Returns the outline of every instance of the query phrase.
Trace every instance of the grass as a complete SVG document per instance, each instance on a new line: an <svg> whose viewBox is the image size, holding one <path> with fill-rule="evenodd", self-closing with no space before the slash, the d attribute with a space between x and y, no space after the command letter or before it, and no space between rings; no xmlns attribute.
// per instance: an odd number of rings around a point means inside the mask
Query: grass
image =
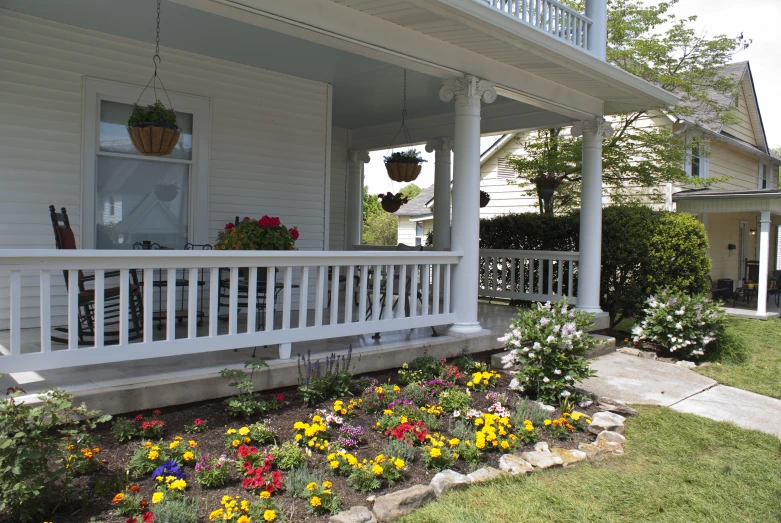
<svg viewBox="0 0 781 523"><path fill-rule="evenodd" d="M610 523L644 521L673 522L760 522L781 521L781 443L776 437L660 407L639 407L640 416L627 422L627 453L622 457L609 457L597 462L585 462L572 467L503 480L448 493L437 501L402 519L399 523L413 523L596 522Z"/></svg>
<svg viewBox="0 0 781 523"><path fill-rule="evenodd" d="M781 399L781 321L775 318L762 321L751 319L729 318L727 325L728 344L738 348L738 350L727 350L717 356L717 363L705 368L696 368L697 372L724 384L772 397Z"/></svg>

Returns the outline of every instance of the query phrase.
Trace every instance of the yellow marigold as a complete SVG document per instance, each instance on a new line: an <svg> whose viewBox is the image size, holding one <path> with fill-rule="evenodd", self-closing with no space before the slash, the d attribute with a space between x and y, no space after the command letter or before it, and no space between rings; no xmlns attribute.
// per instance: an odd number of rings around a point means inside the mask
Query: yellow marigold
<svg viewBox="0 0 781 523"><path fill-rule="evenodd" d="M125 498L125 494L121 492L115 495L112 500L114 502L113 503L117 504L121 503L124 499Z"/></svg>
<svg viewBox="0 0 781 523"><path fill-rule="evenodd" d="M294 441L300 442L303 438L304 437L300 434L296 434L294 438L296 440Z"/></svg>
<svg viewBox="0 0 781 523"><path fill-rule="evenodd" d="M398 458L393 461L395 467L400 470L404 468L405 467L405 463L403 459Z"/></svg>
<svg viewBox="0 0 781 523"><path fill-rule="evenodd" d="M553 422L549 419L545 419L544 421L544 425L546 426L550 426L552 423Z"/></svg>
<svg viewBox="0 0 781 523"><path fill-rule="evenodd" d="M483 440L476 440L475 445L478 449L482 449L481 450L485 448L485 441Z"/></svg>
<svg viewBox="0 0 781 523"><path fill-rule="evenodd" d="M320 423L322 422L322 418L320 415L316 415L312 417L312 421L316 423Z"/></svg>
<svg viewBox="0 0 781 523"><path fill-rule="evenodd" d="M310 505L314 507L318 507L321 506L322 502L321 503L321 498L317 496L313 496L310 500Z"/></svg>
<svg viewBox="0 0 781 523"><path fill-rule="evenodd" d="M448 442L449 446L453 447L457 446L460 442L461 441L457 438L451 438Z"/></svg>
<svg viewBox="0 0 781 523"><path fill-rule="evenodd" d="M234 439L231 444L234 448L239 446L240 444L240 440L236 439Z"/></svg>
<svg viewBox="0 0 781 523"><path fill-rule="evenodd" d="M384 390L383 387L378 387L375 390L378 394L382 394Z"/></svg>
<svg viewBox="0 0 781 523"><path fill-rule="evenodd" d="M186 489L187 484L185 480L181 479L178 479L168 484L168 488L172 490L183 491Z"/></svg>
<svg viewBox="0 0 781 523"><path fill-rule="evenodd" d="M148 441L147 441L142 444L143 448L147 449L151 449L153 445L152 442Z"/></svg>
<svg viewBox="0 0 781 523"><path fill-rule="evenodd" d="M376 456L374 461L379 464L385 462L386 458L384 455L381 454Z"/></svg>
<svg viewBox="0 0 781 523"><path fill-rule="evenodd" d="M315 482L311 482L305 486L308 491L312 491L318 488L318 484Z"/></svg>
<svg viewBox="0 0 781 523"><path fill-rule="evenodd" d="M507 450L509 447L510 446L508 442L506 440L501 442L501 448L505 450Z"/></svg>
<svg viewBox="0 0 781 523"><path fill-rule="evenodd" d="M330 489L332 486L332 482L331 482L327 480L323 482L323 487L326 489Z"/></svg>
<svg viewBox="0 0 781 523"><path fill-rule="evenodd" d="M147 458L151 461L157 460L159 456L159 452L154 450L149 452Z"/></svg>
<svg viewBox="0 0 781 523"><path fill-rule="evenodd" d="M277 516L275 511L270 509L264 511L263 516L264 520L268 522L272 522L276 520Z"/></svg>
<svg viewBox="0 0 781 523"><path fill-rule="evenodd" d="M75 446L73 444L69 444L67 447L67 450L71 451L75 450Z"/></svg>
<svg viewBox="0 0 781 523"><path fill-rule="evenodd" d="M303 422L299 421L297 421L296 423L295 421L293 428L296 430L302 430L305 428L305 424Z"/></svg>
<svg viewBox="0 0 781 523"><path fill-rule="evenodd" d="M237 520L237 523L250 523L251 521L250 517L245 515L241 515Z"/></svg>
<svg viewBox="0 0 781 523"><path fill-rule="evenodd" d="M188 443L189 447L192 448L196 448L197 446L197 442L194 440L189 440Z"/></svg>
<svg viewBox="0 0 781 523"><path fill-rule="evenodd" d="M237 430L233 428L232 428L227 431L228 436L229 435L236 434Z"/></svg>
<svg viewBox="0 0 781 523"><path fill-rule="evenodd" d="M394 385L393 388L393 392L395 393L399 393L401 390L399 386L398 385Z"/></svg>
<svg viewBox="0 0 781 523"><path fill-rule="evenodd" d="M586 421L587 424L591 424L591 419L587 418Z"/></svg>
<svg viewBox="0 0 781 523"><path fill-rule="evenodd" d="M401 416L400 419L400 423L407 423L408 421L407 417L405 416Z"/></svg>
<svg viewBox="0 0 781 523"><path fill-rule="evenodd" d="M159 503L164 500L164 496L165 497L163 492L154 492L151 499L153 504L155 504Z"/></svg>
<svg viewBox="0 0 781 523"><path fill-rule="evenodd" d="M467 386L470 387L472 387L474 385L472 381L468 381L470 382L467 382Z"/></svg>
<svg viewBox="0 0 781 523"><path fill-rule="evenodd" d="M224 510L220 508L213 511L209 514L209 520L212 521L223 518Z"/></svg>
<svg viewBox="0 0 781 523"><path fill-rule="evenodd" d="M340 464L338 461L334 460L331 460L329 464L331 468L335 470L339 468Z"/></svg>
<svg viewBox="0 0 781 523"><path fill-rule="evenodd" d="M392 415L393 413L393 411L389 409L385 409L383 412L384 415Z"/></svg>
<svg viewBox="0 0 781 523"><path fill-rule="evenodd" d="M377 464L376 464L372 466L372 472L377 476L379 476L383 474L384 470L382 466Z"/></svg>
<svg viewBox="0 0 781 523"><path fill-rule="evenodd" d="M265 490L261 492L260 497L262 499L268 499L272 496L271 495L267 490L266 492Z"/></svg>
<svg viewBox="0 0 781 523"><path fill-rule="evenodd" d="M347 414L347 410L343 408L338 412L342 415L346 415Z"/></svg>
<svg viewBox="0 0 781 523"><path fill-rule="evenodd" d="M194 453L190 451L186 451L183 455L183 459L186 461L191 461L195 459Z"/></svg>
<svg viewBox="0 0 781 523"><path fill-rule="evenodd" d="M244 443L250 444L249 443L251 442L251 438L247 437L244 437L243 439Z"/></svg>
<svg viewBox="0 0 781 523"><path fill-rule="evenodd" d="M179 435L175 436L174 440L177 441L181 442L183 439L183 437Z"/></svg>
<svg viewBox="0 0 781 523"><path fill-rule="evenodd" d="M250 433L250 429L246 426L242 427L238 430L239 435L244 436L248 435Z"/></svg>
<svg viewBox="0 0 781 523"><path fill-rule="evenodd" d="M429 453L432 458L439 458L441 455L441 451L440 449L436 447L432 447Z"/></svg>

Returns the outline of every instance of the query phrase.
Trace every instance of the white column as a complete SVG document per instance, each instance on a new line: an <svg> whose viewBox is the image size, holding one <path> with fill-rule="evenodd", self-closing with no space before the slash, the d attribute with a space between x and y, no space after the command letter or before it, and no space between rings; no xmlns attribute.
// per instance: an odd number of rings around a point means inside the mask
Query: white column
<svg viewBox="0 0 781 523"><path fill-rule="evenodd" d="M592 120L577 122L572 126L572 137L583 136L582 153L581 198L579 252L578 291L577 303L579 309L595 313L602 312L600 306L602 208L602 138L612 136L612 128L601 116Z"/></svg>
<svg viewBox="0 0 781 523"><path fill-rule="evenodd" d="M769 256L770 230L771 219L769 211L762 211L760 217L759 260L757 316L766 316L768 274Z"/></svg>
<svg viewBox="0 0 781 523"><path fill-rule="evenodd" d="M463 251L463 258L453 271L451 297L456 320L449 333L457 335L482 331L478 318L479 234L480 146L480 118L481 100L490 103L497 99L493 84L470 75L459 78L445 81L439 93L442 100L448 102L455 99L455 114L453 188L453 210L451 243L453 251Z"/></svg>
<svg viewBox="0 0 781 523"><path fill-rule="evenodd" d="M450 209L451 199L450 189L451 183L451 160L452 140L448 136L428 141L425 148L427 152L435 152L435 177L434 204L433 245L435 250L449 250L451 243L451 213Z"/></svg>
<svg viewBox="0 0 781 523"><path fill-rule="evenodd" d="M364 172L364 165L370 161L370 157L367 151L349 151L348 160L347 186L346 233L346 250L352 250L354 245L360 245L362 241L363 188Z"/></svg>
<svg viewBox="0 0 781 523"><path fill-rule="evenodd" d="M596 57L604 60L606 59L607 37L607 0L585 0L585 15L593 21L588 33L587 50Z"/></svg>

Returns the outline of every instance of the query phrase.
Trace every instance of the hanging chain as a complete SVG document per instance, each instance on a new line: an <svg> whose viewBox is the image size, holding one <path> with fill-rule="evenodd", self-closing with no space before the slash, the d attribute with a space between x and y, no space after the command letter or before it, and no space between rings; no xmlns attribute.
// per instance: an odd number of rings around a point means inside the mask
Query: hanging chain
<svg viewBox="0 0 781 523"><path fill-rule="evenodd" d="M161 11L161 0L157 0L156 19L155 53L153 56L154 72L149 82L147 83L139 97L137 104L139 103L144 93L151 83L155 99L155 102L159 101L156 89L156 84L159 82L165 94L169 104L169 106L173 111L173 105L161 79L158 74L158 65L162 60L159 53L160 45L160 33Z"/></svg>
<svg viewBox="0 0 781 523"><path fill-rule="evenodd" d="M156 30L156 40L155 55L159 60L159 53L160 31L160 22L161 4L161 0L157 0L157 7Z"/></svg>
<svg viewBox="0 0 781 523"><path fill-rule="evenodd" d="M411 143L411 136L406 126L407 106L407 70L405 67L403 77L403 99L401 117L401 124L399 129L394 136L390 143L390 148L392 149L396 139L400 133L402 133L407 145Z"/></svg>

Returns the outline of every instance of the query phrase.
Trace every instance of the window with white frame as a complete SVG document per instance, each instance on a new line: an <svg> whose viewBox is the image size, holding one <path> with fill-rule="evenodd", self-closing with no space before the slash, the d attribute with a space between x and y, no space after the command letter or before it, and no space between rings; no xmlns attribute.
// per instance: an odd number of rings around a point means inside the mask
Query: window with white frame
<svg viewBox="0 0 781 523"><path fill-rule="evenodd" d="M423 227L423 222L419 221L415 223L415 246L419 246L423 245L425 240L423 232L424 228Z"/></svg>
<svg viewBox="0 0 781 523"><path fill-rule="evenodd" d="M697 178L708 178L709 166L707 146L707 142L702 139L696 139L696 143L692 145L692 138L691 136L687 138L689 148L687 149L685 169L687 176Z"/></svg>
<svg viewBox="0 0 781 523"><path fill-rule="evenodd" d="M84 159L84 178L82 243L85 248L110 249L132 249L135 243L151 242L164 247L182 249L188 242L205 243L207 231L207 196L209 101L202 98L172 94L171 102L176 110L177 123L183 132L172 154L165 157L145 156L135 150L127 133L126 124L141 87L89 79L86 84ZM154 103L154 95L149 93L139 103Z"/></svg>
<svg viewBox="0 0 781 523"><path fill-rule="evenodd" d="M770 180L770 170L768 164L764 162L760 161L758 183L758 189L765 189L769 188Z"/></svg>

